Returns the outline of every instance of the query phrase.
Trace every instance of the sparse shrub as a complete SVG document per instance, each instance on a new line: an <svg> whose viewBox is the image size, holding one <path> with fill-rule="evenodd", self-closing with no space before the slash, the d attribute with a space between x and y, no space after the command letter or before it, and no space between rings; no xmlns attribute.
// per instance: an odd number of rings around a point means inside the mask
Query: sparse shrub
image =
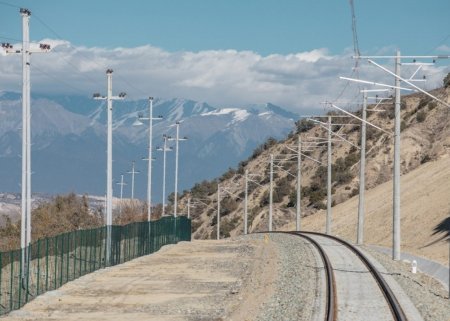
<svg viewBox="0 0 450 321"><path fill-rule="evenodd" d="M354 152L347 155L344 161L346 167L350 167L352 166L359 161L360 157L361 156L357 154L359 153Z"/></svg>
<svg viewBox="0 0 450 321"><path fill-rule="evenodd" d="M318 203L315 203L311 206L316 209L321 210L327 209L327 205L321 202L316 202Z"/></svg>
<svg viewBox="0 0 450 321"><path fill-rule="evenodd" d="M230 220L225 220L222 222L221 223L221 236L226 237L230 237L230 232L234 230L237 226L238 225L239 217L236 217Z"/></svg>
<svg viewBox="0 0 450 321"><path fill-rule="evenodd" d="M416 118L417 122L421 123L425 121L426 117L427 116L425 111L420 111L416 114Z"/></svg>
<svg viewBox="0 0 450 321"><path fill-rule="evenodd" d="M429 156L431 155L425 154L421 159L420 163L423 164L428 162L432 160L433 159Z"/></svg>
<svg viewBox="0 0 450 321"><path fill-rule="evenodd" d="M446 88L450 86L450 73L448 73L446 77L443 80L443 84L445 88Z"/></svg>
<svg viewBox="0 0 450 321"><path fill-rule="evenodd" d="M191 223L191 230L193 234L202 224L202 221L200 220L192 220Z"/></svg>
<svg viewBox="0 0 450 321"><path fill-rule="evenodd" d="M297 127L297 133L307 132L315 126L314 122L310 121L306 119L301 119L295 123Z"/></svg>
<svg viewBox="0 0 450 321"><path fill-rule="evenodd" d="M354 190L353 188L350 194L350 197L352 197L359 194L359 190L358 188L354 188Z"/></svg>
<svg viewBox="0 0 450 321"><path fill-rule="evenodd" d="M417 110L419 110L423 108L429 104L432 100L433 99L428 96L424 96L420 101L417 107Z"/></svg>
<svg viewBox="0 0 450 321"><path fill-rule="evenodd" d="M291 207L295 207L297 202L297 191L296 189L292 191L291 192L289 195L289 200L286 206L286 207L291 208Z"/></svg>
<svg viewBox="0 0 450 321"><path fill-rule="evenodd" d="M236 174L236 170L230 167L221 177L219 180L221 182L225 181L226 180L230 179Z"/></svg>
<svg viewBox="0 0 450 321"><path fill-rule="evenodd" d="M428 106L429 111L430 111L437 107L437 102L435 101L433 101L429 103Z"/></svg>
<svg viewBox="0 0 450 321"><path fill-rule="evenodd" d="M403 120L401 122L400 130L401 132L405 129L407 128L406 122Z"/></svg>

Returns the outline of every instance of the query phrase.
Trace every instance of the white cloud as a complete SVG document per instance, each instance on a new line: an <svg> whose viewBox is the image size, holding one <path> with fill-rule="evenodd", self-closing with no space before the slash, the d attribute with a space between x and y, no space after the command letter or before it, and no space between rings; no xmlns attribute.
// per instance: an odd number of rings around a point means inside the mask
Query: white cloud
<svg viewBox="0 0 450 321"><path fill-rule="evenodd" d="M113 88L115 93L125 91L134 99L152 96L168 98L179 97L208 102L217 106L237 106L270 102L298 111L302 108L320 108L320 101L335 99L346 84L337 77L351 75L354 62L349 51L339 55L331 55L325 48L285 55L276 54L265 56L249 51L221 50L169 52L149 45L132 48L116 48L112 49L92 47L73 46L68 41L45 39L41 43L49 43L53 48L52 52L44 54L33 54L31 66L32 70L32 90L36 92L55 93L74 93L89 95L94 92L106 92L106 81L105 72L107 68L113 68ZM17 56L0 56L0 90L10 90L21 91L21 59ZM392 83L392 79L380 70L361 62L359 74L362 79ZM428 88L439 85L445 72L443 67L429 67L426 71L433 75ZM357 93L357 85L351 84L343 98L354 97Z"/></svg>

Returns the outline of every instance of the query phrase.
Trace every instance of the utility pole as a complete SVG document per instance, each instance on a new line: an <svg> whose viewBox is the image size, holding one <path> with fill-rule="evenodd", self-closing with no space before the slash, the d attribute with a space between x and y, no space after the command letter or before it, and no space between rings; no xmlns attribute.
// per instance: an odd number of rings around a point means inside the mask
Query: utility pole
<svg viewBox="0 0 450 321"><path fill-rule="evenodd" d="M299 133L298 138L298 148L297 155L298 153L297 164L297 192L296 211L296 231L300 231L301 227L301 145L301 137Z"/></svg>
<svg viewBox="0 0 450 321"><path fill-rule="evenodd" d="M123 186L126 185L127 185L124 181L124 176L125 175L121 174L121 179L120 183L115 183L118 185L120 185L120 213L122 210L123 193Z"/></svg>
<svg viewBox="0 0 450 321"><path fill-rule="evenodd" d="M423 81L418 79L413 79L417 72L421 69L423 65L433 65L437 59L449 59L450 55L424 56L401 56L398 49L395 56L355 56L356 59L368 59L369 63L381 69L395 78L395 86L375 82L349 78L345 77L339 77L342 79L362 83L392 88L395 88L395 109L394 132L394 157L393 180L393 237L392 256L393 260L400 260L401 256L401 223L400 200L400 143L401 121L401 90L413 90L410 88L404 88L400 87L401 81L418 91L439 102L445 106L450 107L448 103L413 84L414 81ZM420 66L418 68L409 79L403 78L400 73L401 69L401 58L409 59L413 59L413 63L408 64ZM395 71L393 72L384 67L372 60L377 58L390 59L395 58ZM416 61L416 59L433 59L433 63L421 63Z"/></svg>
<svg viewBox="0 0 450 321"><path fill-rule="evenodd" d="M246 235L248 231L248 169L246 169L245 172L245 191L244 210L244 235Z"/></svg>
<svg viewBox="0 0 450 321"><path fill-rule="evenodd" d="M131 195L132 202L134 199L134 194L135 178L135 174L139 174L141 172L135 170L135 161L132 161L132 167L131 171L126 172L129 174L131 174L132 178Z"/></svg>
<svg viewBox="0 0 450 321"><path fill-rule="evenodd" d="M162 216L165 216L166 198L165 192L166 186L166 152L170 151L173 149L172 148L167 146L168 137L167 135L163 135L163 137L164 143L162 148L157 148L158 151L162 151L163 153L163 194L162 199L163 197L162 204Z"/></svg>
<svg viewBox="0 0 450 321"><path fill-rule="evenodd" d="M98 93L93 94L93 98L97 100L107 100L107 199L106 214L107 236L106 257L106 261L109 265L111 262L111 257L110 256L111 252L112 218L112 201L113 191L112 168L112 100L122 100L126 97L126 93L122 92L117 96L112 96L112 77L113 69L106 69L107 81L107 96L102 96Z"/></svg>
<svg viewBox="0 0 450 321"><path fill-rule="evenodd" d="M331 182L332 158L331 131L332 131L331 124L331 116L328 116L328 138L327 145L328 143L327 154L327 205L326 228L326 234L330 235L331 233L331 217L332 213L331 206L332 199L331 190Z"/></svg>
<svg viewBox="0 0 450 321"><path fill-rule="evenodd" d="M190 208L191 198L189 197L187 201L187 218L190 219Z"/></svg>
<svg viewBox="0 0 450 321"><path fill-rule="evenodd" d="M183 141L187 140L187 137L180 138L179 135L179 128L180 122L177 121L175 125L176 125L176 137L174 138L169 138L169 140L175 140L176 145L175 150L175 175L174 196L174 215L175 219L177 217L178 199L178 193L177 195L178 189L178 170L179 150L179 141Z"/></svg>
<svg viewBox="0 0 450 321"><path fill-rule="evenodd" d="M395 118L394 149L394 169L393 192L393 260L400 260L401 243L401 231L400 220L401 216L400 209L400 143L401 121L401 100L400 79L396 77L395 80ZM395 74L400 76L401 61L400 52L398 49L395 61Z"/></svg>
<svg viewBox="0 0 450 321"><path fill-rule="evenodd" d="M274 159L273 154L270 154L270 183L269 202L269 220L268 224L269 232L273 231L272 230L273 208L273 157Z"/></svg>
<svg viewBox="0 0 450 321"><path fill-rule="evenodd" d="M217 196L217 230L217 240L220 240L220 186L218 183Z"/></svg>
<svg viewBox="0 0 450 321"><path fill-rule="evenodd" d="M153 97L149 97L149 117L139 117L133 124L133 126L139 126L143 125L142 119L143 121L149 120L149 137L148 154L147 158L143 158L143 160L148 161L148 165L147 196L147 206L148 204L147 213L147 221L150 222L151 220L151 213L152 203L151 199L152 195L152 161L154 160L152 156L153 148L153 120L161 120L163 116L153 117Z"/></svg>
<svg viewBox="0 0 450 321"><path fill-rule="evenodd" d="M29 31L29 20L31 15L31 11L25 8L20 8L19 12L22 17L22 48L19 50L14 49L10 43L2 43L2 47L6 54L21 54L22 58L22 170L21 193L21 239L22 257L21 257L23 269L22 280L28 269L26 257L28 257L28 247L31 242L31 106L30 83L30 57L32 53L45 53L50 51L50 45L46 44L39 44L39 48L30 48Z"/></svg>
<svg viewBox="0 0 450 321"><path fill-rule="evenodd" d="M363 103L362 112L361 133L361 139L360 162L360 167L359 190L358 218L357 237L357 244L361 246L364 242L364 229L365 207L365 164L366 142L366 125L367 103L367 92L365 88L363 91Z"/></svg>

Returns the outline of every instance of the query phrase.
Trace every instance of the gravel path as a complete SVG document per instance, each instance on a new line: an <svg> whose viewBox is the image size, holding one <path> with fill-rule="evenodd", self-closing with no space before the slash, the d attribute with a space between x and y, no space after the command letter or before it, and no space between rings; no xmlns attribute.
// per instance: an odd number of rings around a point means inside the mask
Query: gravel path
<svg viewBox="0 0 450 321"><path fill-rule="evenodd" d="M273 295L263 304L255 320L260 321L286 321L297 320L302 321L319 320L323 320L325 307L324 306L325 298L321 296L324 294L323 273L323 265L316 253L315 248L308 242L299 237L281 234L271 234L268 241L274 244L278 252L277 267L278 265L275 289ZM247 239L263 239L265 234L255 234L241 237Z"/></svg>

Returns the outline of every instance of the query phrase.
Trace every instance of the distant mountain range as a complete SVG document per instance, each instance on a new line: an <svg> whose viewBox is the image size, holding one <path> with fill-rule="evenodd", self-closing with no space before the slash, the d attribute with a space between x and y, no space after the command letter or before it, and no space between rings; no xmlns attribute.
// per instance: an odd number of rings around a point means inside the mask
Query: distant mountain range
<svg viewBox="0 0 450 321"><path fill-rule="evenodd" d="M191 187L195 182L216 177L229 167L236 166L239 161L249 156L255 147L263 142L269 137L281 138L291 131L298 116L279 107L271 104L249 106L245 108L216 108L205 103L176 98L178 99L154 99L154 115L163 115L163 120L154 122L154 147L162 144L162 134L174 135L175 129L172 125L177 121L181 121L180 134L190 139L180 142L179 177L179 190ZM98 101L82 96L57 96L33 95L32 100L32 192L54 194L71 192L104 195L106 176L106 114L105 101ZM127 100L114 102L113 117L114 124L113 139L114 180L119 181L120 175L131 169L131 162L135 160L137 169L142 172L136 176L135 194L145 200L147 179L146 175L147 163L140 159L147 153L148 139L148 126L136 127L132 125L139 115L148 116L148 101L144 99L132 101ZM0 192L20 192L21 163L20 159L21 147L21 95L13 92L1 92L0 100ZM155 151L154 174L153 181L154 191L153 200L160 203L162 192L162 155ZM174 152L169 152L167 163L167 195L173 192L174 170ZM131 175L126 174L125 179L129 185L125 187L125 195L129 198ZM118 195L119 187L115 186L114 195Z"/></svg>

